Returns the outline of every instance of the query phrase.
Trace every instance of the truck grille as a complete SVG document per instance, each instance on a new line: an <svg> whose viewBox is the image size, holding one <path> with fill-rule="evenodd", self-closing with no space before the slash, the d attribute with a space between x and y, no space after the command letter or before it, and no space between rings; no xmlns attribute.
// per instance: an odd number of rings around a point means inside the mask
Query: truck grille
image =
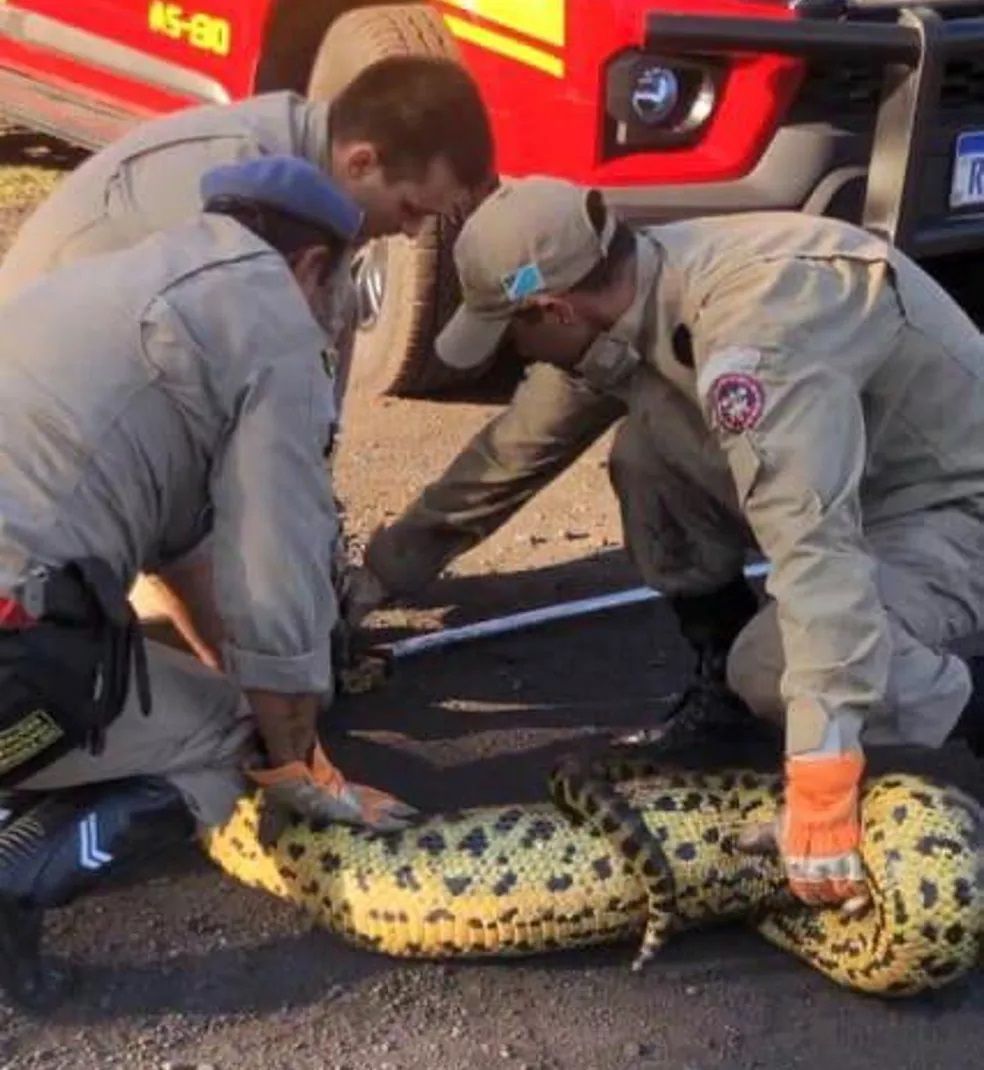
<svg viewBox="0 0 984 1070"><path fill-rule="evenodd" d="M870 118L873 122L879 103L882 80L881 68L870 64L842 62L838 64L814 64L810 66L794 107L793 121L855 122L860 118ZM941 101L944 112L957 112L984 105L984 57L951 62L945 72Z"/></svg>

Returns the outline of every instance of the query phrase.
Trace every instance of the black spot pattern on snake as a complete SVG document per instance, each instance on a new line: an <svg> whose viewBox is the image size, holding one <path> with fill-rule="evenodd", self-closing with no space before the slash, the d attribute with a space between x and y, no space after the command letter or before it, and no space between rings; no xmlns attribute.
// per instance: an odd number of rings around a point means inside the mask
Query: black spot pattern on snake
<svg viewBox="0 0 984 1070"><path fill-rule="evenodd" d="M511 889L516 886L518 880L517 875L511 871L504 874L496 883L493 887L493 894L500 896L508 894Z"/></svg>
<svg viewBox="0 0 984 1070"><path fill-rule="evenodd" d="M556 892L565 891L573 885L574 881L572 876L568 874L552 875L545 884L549 892Z"/></svg>
<svg viewBox="0 0 984 1070"><path fill-rule="evenodd" d="M330 874L340 871L344 863L342 856L333 850L328 850L322 853L320 862L322 871Z"/></svg>
<svg viewBox="0 0 984 1070"><path fill-rule="evenodd" d="M690 792L686 794L681 802L680 808L682 812L693 812L700 809L703 804L703 798L699 792Z"/></svg>
<svg viewBox="0 0 984 1070"><path fill-rule="evenodd" d="M718 843L720 839L720 830L715 827L710 827L704 831L702 838L704 842L710 845L714 845Z"/></svg>
<svg viewBox="0 0 984 1070"><path fill-rule="evenodd" d="M898 888L893 891L892 897L895 919L898 925L904 926L908 923L909 917L904 895Z"/></svg>
<svg viewBox="0 0 984 1070"><path fill-rule="evenodd" d="M964 878L957 878L954 883L954 897L957 904L963 907L971 905L973 898L972 889L969 881Z"/></svg>
<svg viewBox="0 0 984 1070"><path fill-rule="evenodd" d="M436 924L443 921L448 921L453 922L456 916L450 911L444 908L436 908L425 915L424 921L429 924Z"/></svg>
<svg viewBox="0 0 984 1070"><path fill-rule="evenodd" d="M490 841L486 832L481 826L477 826L472 829L458 842L458 849L464 851L472 857L477 859L482 857L490 847Z"/></svg>
<svg viewBox="0 0 984 1070"><path fill-rule="evenodd" d="M954 923L947 928L943 934L946 941L952 945L956 945L963 941L966 935L966 931L963 926L958 923Z"/></svg>
<svg viewBox="0 0 984 1070"><path fill-rule="evenodd" d="M506 810L497 817L493 827L495 832L501 834L512 831L523 818L524 814L522 810L517 808L511 808Z"/></svg>
<svg viewBox="0 0 984 1070"><path fill-rule="evenodd" d="M906 820L908 816L908 807L905 805L899 805L893 808L891 816L895 823L899 825L903 824Z"/></svg>
<svg viewBox="0 0 984 1070"><path fill-rule="evenodd" d="M621 843L621 850L624 856L631 860L637 858L642 849L642 845L633 837L629 836Z"/></svg>
<svg viewBox="0 0 984 1070"><path fill-rule="evenodd" d="M564 863L569 865L574 862L578 854L578 848L573 844L569 844L565 849L562 855L562 860Z"/></svg>
<svg viewBox="0 0 984 1070"><path fill-rule="evenodd" d="M303 845L296 843L290 843L287 847L287 853L292 860L296 862L306 853L306 849Z"/></svg>
<svg viewBox="0 0 984 1070"><path fill-rule="evenodd" d="M613 875L613 869L611 864L611 860L604 856L597 859L592 862L592 869L599 880L604 881L609 880Z"/></svg>
<svg viewBox="0 0 984 1070"><path fill-rule="evenodd" d="M964 846L961 842L946 836L934 835L927 835L919 839L916 844L916 850L921 854L927 856L932 855L939 851L947 852L954 855L958 855L964 850Z"/></svg>
<svg viewBox="0 0 984 1070"><path fill-rule="evenodd" d="M937 886L931 881L923 877L920 881L920 890L923 906L928 909L933 907L939 899L939 892Z"/></svg>
<svg viewBox="0 0 984 1070"><path fill-rule="evenodd" d="M405 865L400 867L395 871L394 876L397 887L408 890L415 891L419 891L421 886L411 865Z"/></svg>
<svg viewBox="0 0 984 1070"><path fill-rule="evenodd" d="M441 833L432 830L417 837L417 845L423 850L433 857L437 857L447 850L447 844L445 838Z"/></svg>
<svg viewBox="0 0 984 1070"><path fill-rule="evenodd" d="M531 823L529 828L520 840L521 848L528 849L536 843L547 843L555 836L556 828L553 823L544 819L537 819Z"/></svg>
<svg viewBox="0 0 984 1070"><path fill-rule="evenodd" d="M464 893L472 883L472 877L465 875L460 876L448 876L444 878L444 883L451 895L457 897Z"/></svg>
<svg viewBox="0 0 984 1070"><path fill-rule="evenodd" d="M499 917L499 921L504 924L509 924L515 919L519 912L517 908L513 907L502 913Z"/></svg>
<svg viewBox="0 0 984 1070"><path fill-rule="evenodd" d="M683 861L691 861L697 857L697 850L694 844L690 843L683 843L676 847L674 854L677 858Z"/></svg>
<svg viewBox="0 0 984 1070"><path fill-rule="evenodd" d="M673 795L665 794L654 799L650 805L651 809L655 811L666 812L675 812L678 808L677 800Z"/></svg>

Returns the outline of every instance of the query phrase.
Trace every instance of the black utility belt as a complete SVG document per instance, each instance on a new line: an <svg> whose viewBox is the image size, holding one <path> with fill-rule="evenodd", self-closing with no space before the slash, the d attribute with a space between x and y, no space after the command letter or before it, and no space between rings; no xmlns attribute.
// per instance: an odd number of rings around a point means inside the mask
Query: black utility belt
<svg viewBox="0 0 984 1070"><path fill-rule="evenodd" d="M0 628L0 788L12 787L75 748L86 748L96 755L103 749L107 727L121 714L129 692L132 666L136 696L145 715L150 712L149 681L141 631L124 587L110 567L100 559L78 559L58 569L36 569L12 595L22 612L8 615L17 623Z"/></svg>

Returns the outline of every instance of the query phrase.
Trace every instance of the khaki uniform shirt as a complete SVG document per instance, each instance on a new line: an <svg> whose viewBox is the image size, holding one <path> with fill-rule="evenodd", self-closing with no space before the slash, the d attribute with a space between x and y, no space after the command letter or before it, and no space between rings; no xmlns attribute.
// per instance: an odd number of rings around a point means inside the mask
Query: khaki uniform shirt
<svg viewBox="0 0 984 1070"><path fill-rule="evenodd" d="M194 107L143 124L88 159L64 179L26 222L0 265L0 302L45 273L81 257L127 248L156 232L181 222L201 210L200 179L209 168L270 154L298 155L325 169L329 154L328 104L308 102L298 95L283 92L259 96L231 105Z"/></svg>
<svg viewBox="0 0 984 1070"><path fill-rule="evenodd" d="M482 432L452 466L391 529L375 538L367 559L384 583L408 590L454 548L464 549L505 519L618 415L613 403L630 398L634 376L658 374L674 385L677 403L700 410L707 426L707 480L730 479L730 491L771 566L770 593L776 598L787 664L783 687L794 738L819 747L830 724L855 722L883 700L890 652L887 618L875 586L875 563L865 545L865 525L984 495L984 341L976 328L919 268L870 234L831 220L781 213L689 221L652 229L639 235L639 285L635 304L616 328L634 343L636 366L586 367L587 381L556 388L561 404L539 409L521 389L518 404ZM731 552L724 561L708 560L705 590L733 576L737 560Z"/></svg>
<svg viewBox="0 0 984 1070"><path fill-rule="evenodd" d="M29 567L91 555L105 559L128 587L141 569L151 571L180 556L210 533L214 542L215 599L227 631L226 668L241 686L285 693L324 693L331 684L330 636L337 614L330 573L337 521L323 462L335 419L333 386L320 359L325 339L285 262L276 252L230 218L202 215L125 251L101 257L97 273L81 262L54 272L0 307L0 591L15 589Z"/></svg>

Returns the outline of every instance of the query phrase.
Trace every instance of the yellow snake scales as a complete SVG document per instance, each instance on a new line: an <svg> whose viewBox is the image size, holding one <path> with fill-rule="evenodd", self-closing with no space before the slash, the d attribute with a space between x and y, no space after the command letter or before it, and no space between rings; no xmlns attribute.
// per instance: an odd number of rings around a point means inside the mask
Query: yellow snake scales
<svg viewBox="0 0 984 1070"><path fill-rule="evenodd" d="M295 820L268 849L257 837L261 800L243 799L228 824L206 836L206 851L231 876L301 905L320 923L358 945L393 956L432 958L525 954L611 942L645 934L639 964L677 930L722 919L746 918L764 938L795 954L833 980L852 989L885 995L904 995L939 987L961 976L976 964L984 931L984 865L981 809L968 795L927 778L905 774L870 776L862 787L862 852L874 905L857 919L795 903L788 893L778 859L740 852L735 845L741 829L775 819L782 789L780 776L742 770L701 772L660 769L643 759L613 758L563 762L551 776L552 803L484 807L422 818L406 831L379 833L339 824L317 828Z"/></svg>

